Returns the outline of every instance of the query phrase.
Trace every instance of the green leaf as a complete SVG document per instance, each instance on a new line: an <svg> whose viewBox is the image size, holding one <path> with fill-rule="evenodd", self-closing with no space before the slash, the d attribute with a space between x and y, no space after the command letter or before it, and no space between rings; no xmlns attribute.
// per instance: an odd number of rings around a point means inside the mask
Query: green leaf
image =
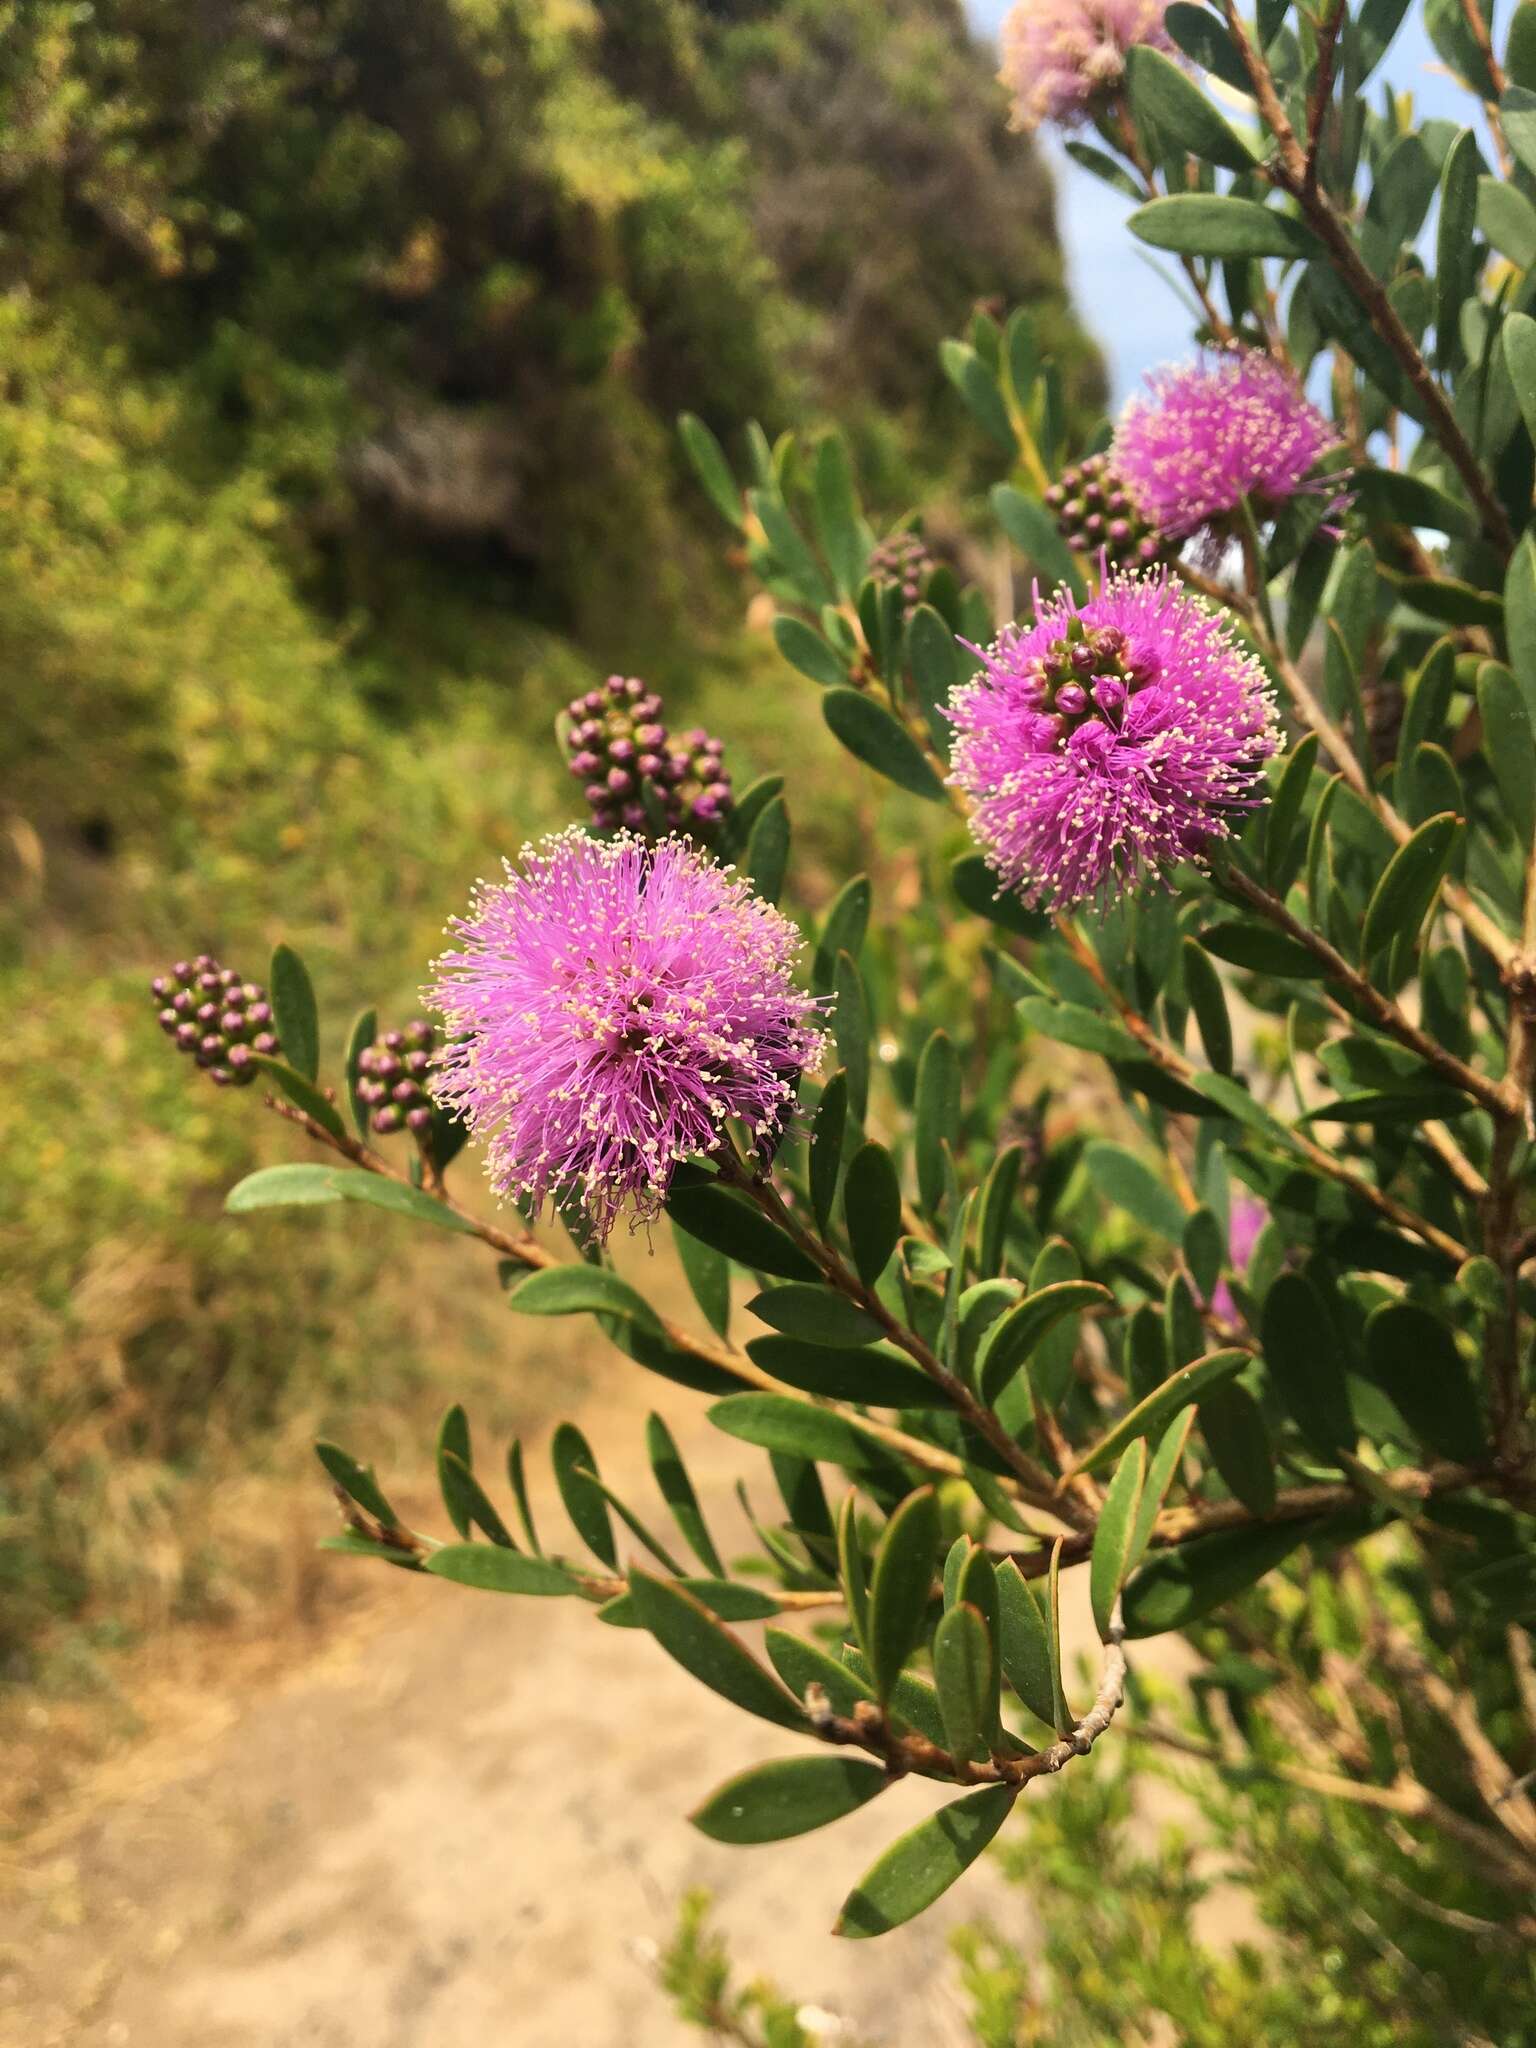
<svg viewBox="0 0 1536 2048"><path fill-rule="evenodd" d="M975 662L956 641L948 623L931 604L921 604L914 610L907 627L907 651L912 680L937 746L943 751L948 745L949 727L941 712L952 691L970 676Z"/></svg>
<svg viewBox="0 0 1536 2048"><path fill-rule="evenodd" d="M812 1123L809 1159L809 1183L812 1207L819 1233L824 1237L829 1227L836 1196L847 1118L848 1083L845 1072L840 1069L831 1076L822 1092Z"/></svg>
<svg viewBox="0 0 1536 2048"><path fill-rule="evenodd" d="M1175 0L1166 10L1164 25L1176 46L1196 63L1245 96L1251 95L1252 85L1237 49L1222 24L1204 8L1182 0ZM1177 140L1176 128L1171 135Z"/></svg>
<svg viewBox="0 0 1536 2048"><path fill-rule="evenodd" d="M466 1412L461 1404L455 1402L446 1410L439 1428L437 1443L437 1458L439 1483L447 1513L461 1538L468 1538L473 1517L468 1499L458 1484L458 1473L447 1469L446 1461L450 1456L467 1471L472 1467L470 1437Z"/></svg>
<svg viewBox="0 0 1536 2048"><path fill-rule="evenodd" d="M1441 175L1441 198L1437 233L1436 304L1437 363L1441 369L1453 368L1461 360L1460 321L1461 306L1473 295L1480 261L1475 236L1479 174L1483 165L1475 136L1469 128L1458 135L1446 156Z"/></svg>
<svg viewBox="0 0 1536 2048"><path fill-rule="evenodd" d="M873 1687L861 1674L802 1637L771 1626L764 1630L764 1642L771 1664L794 1696L802 1702L811 1684L821 1685L835 1714L850 1716L861 1701L870 1702L875 1698Z"/></svg>
<svg viewBox="0 0 1536 2048"><path fill-rule="evenodd" d="M839 954L835 970L831 1029L839 1063L845 1077L847 1105L856 1123L862 1123L868 1107L870 1014L860 971L852 958L845 952Z"/></svg>
<svg viewBox="0 0 1536 2048"><path fill-rule="evenodd" d="M680 1588L634 1568L630 1574L630 1589L642 1622L669 1655L701 1683L749 1713L797 1732L806 1732L807 1720L798 1703L729 1630L722 1626L703 1604Z"/></svg>
<svg viewBox="0 0 1536 2048"><path fill-rule="evenodd" d="M1478 531L1478 518L1468 505L1440 490L1423 478L1409 471L1362 468L1351 474L1350 487L1355 503L1370 522L1430 528L1454 538L1475 538Z"/></svg>
<svg viewBox="0 0 1536 2048"><path fill-rule="evenodd" d="M1456 642L1448 636L1436 642L1409 686L1398 747L1399 762L1411 761L1421 744L1440 740L1455 685Z"/></svg>
<svg viewBox="0 0 1536 2048"><path fill-rule="evenodd" d="M1024 997L1016 1006L1020 1018L1026 1025L1059 1042L1114 1060L1138 1060L1142 1055L1142 1049L1134 1038L1118 1024L1097 1012L1072 1003L1063 1003L1040 997Z"/></svg>
<svg viewBox="0 0 1536 2048"><path fill-rule="evenodd" d="M1182 193L1148 202L1131 215L1127 224L1136 236L1150 246L1182 254L1230 260L1254 257L1306 257L1318 254L1318 244L1299 220L1253 200L1233 196L1196 193Z"/></svg>
<svg viewBox="0 0 1536 2048"><path fill-rule="evenodd" d="M983 1339L977 1360L977 1374L984 1401L995 1407L1003 1392L1040 1343L1063 1319L1092 1306L1111 1302L1109 1291L1098 1283L1068 1279L1035 1290L993 1324Z"/></svg>
<svg viewBox="0 0 1536 2048"><path fill-rule="evenodd" d="M779 1604L773 1595L760 1589L724 1579L676 1575L675 1582L721 1621L760 1621L780 1612ZM637 1629L644 1626L631 1592L626 1592L603 1603L597 1610L597 1619L610 1626Z"/></svg>
<svg viewBox="0 0 1536 2048"><path fill-rule="evenodd" d="M1365 915L1362 945L1365 958L1376 954L1400 938L1415 939L1447 869L1456 842L1460 822L1453 813L1440 813L1424 822L1394 854L1373 890Z"/></svg>
<svg viewBox="0 0 1536 2048"><path fill-rule="evenodd" d="M730 1262L724 1254L703 1243L681 1227L673 1217L673 1238L679 1261L694 1300L712 1329L723 1339L728 1338L731 1295Z"/></svg>
<svg viewBox="0 0 1536 2048"><path fill-rule="evenodd" d="M551 1445L551 1459L556 1482L568 1515L583 1541L612 1571L618 1568L617 1552L606 1501L596 1477L596 1461L584 1434L573 1424L565 1421L556 1429Z"/></svg>
<svg viewBox="0 0 1536 2048"><path fill-rule="evenodd" d="M935 1490L929 1485L908 1496L890 1517L875 1553L870 1583L868 1655L879 1699L885 1702L920 1638L934 1580L934 1561L940 1538L940 1517Z"/></svg>
<svg viewBox="0 0 1536 2048"><path fill-rule="evenodd" d="M983 1618L975 1607L964 1603L948 1608L935 1629L932 1657L935 1680L948 1748L957 1760L967 1759L982 1748L984 1734L991 1716L991 1702L997 1681L991 1641Z"/></svg>
<svg viewBox="0 0 1536 2048"><path fill-rule="evenodd" d="M748 491L748 504L762 527L777 568L802 602L813 608L832 601L835 594L789 512L779 491L760 487Z"/></svg>
<svg viewBox="0 0 1536 2048"><path fill-rule="evenodd" d="M1074 1716L1065 1696L1062 1663L1061 1593L1060 1576L1062 1539L1058 1539L1052 1549L1049 1566L1047 1626L1053 1696L1053 1714L1055 1731L1063 1737L1069 1734L1074 1724Z"/></svg>
<svg viewBox="0 0 1536 2048"><path fill-rule="evenodd" d="M1138 1439L1121 1459L1104 1499L1095 1531L1090 1563L1090 1592L1092 1608L1101 1639L1108 1640L1113 1609L1129 1569L1139 1509L1147 1471L1147 1443Z"/></svg>
<svg viewBox="0 0 1536 2048"><path fill-rule="evenodd" d="M1138 1437L1162 1433L1179 1409L1201 1399L1210 1388L1247 1364L1250 1354L1239 1349L1218 1350L1181 1367L1115 1424L1099 1441L1080 1454L1070 1468L1070 1474L1095 1470L1111 1459Z"/></svg>
<svg viewBox="0 0 1536 2048"><path fill-rule="evenodd" d="M919 1060L915 1086L913 1144L920 1200L925 1211L932 1214L941 1206L946 1186L946 1146L952 1150L958 1143L961 1109L959 1064L952 1041L944 1030L936 1030L929 1038Z"/></svg>
<svg viewBox="0 0 1536 2048"><path fill-rule="evenodd" d="M880 1323L831 1287L806 1283L794 1283L770 1289L754 1297L748 1304L749 1311L783 1334L834 1347L856 1346L874 1342L884 1334Z"/></svg>
<svg viewBox="0 0 1536 2048"><path fill-rule="evenodd" d="M431 1574L468 1587L500 1593L543 1597L573 1594L578 1588L575 1579L545 1558L533 1557L493 1544L465 1543L444 1546L423 1558L423 1568Z"/></svg>
<svg viewBox="0 0 1536 2048"><path fill-rule="evenodd" d="M951 882L956 897L965 909L1005 930L1022 936L1043 937L1049 928L1049 920L1044 913L1030 910L1013 891L1001 888L996 877L981 853L970 853L957 858L951 869Z"/></svg>
<svg viewBox="0 0 1536 2048"><path fill-rule="evenodd" d="M1477 226L1492 248L1521 269L1528 269L1536 258L1536 207L1515 187L1497 178L1485 176L1478 180Z"/></svg>
<svg viewBox="0 0 1536 2048"><path fill-rule="evenodd" d="M881 1441L861 1428L856 1420L806 1402L766 1392L750 1392L724 1397L708 1410L709 1422L726 1434L760 1447L837 1465L852 1474L874 1477L883 1482L907 1483L905 1470Z"/></svg>
<svg viewBox="0 0 1536 2048"><path fill-rule="evenodd" d="M315 1082L319 1063L319 1028L317 1004L312 984L301 957L287 944L279 944L272 955L269 973L270 996L276 1031L286 1063L306 1081Z"/></svg>
<svg viewBox="0 0 1536 2048"><path fill-rule="evenodd" d="M675 1186L666 1205L674 1224L700 1242L749 1269L787 1279L810 1280L818 1278L816 1264L771 1220L747 1198L716 1182L705 1181L689 1186Z"/></svg>
<svg viewBox="0 0 1536 2048"><path fill-rule="evenodd" d="M508 1476L516 1504L521 1525L530 1547L537 1556L543 1554L533 1519L527 1489L521 1440L514 1438L509 1446L507 1460Z"/></svg>
<svg viewBox="0 0 1536 2048"><path fill-rule="evenodd" d="M764 808L751 829L742 866L743 871L753 884L755 893L766 902L776 905L782 893L789 860L791 834L788 812L782 798L776 798Z"/></svg>
<svg viewBox="0 0 1536 2048"><path fill-rule="evenodd" d="M1198 1405L1198 1421L1216 1469L1234 1497L1255 1516L1266 1517L1273 1511L1276 1497L1275 1456L1259 1406L1245 1387L1233 1380L1211 1390Z"/></svg>
<svg viewBox="0 0 1536 2048"><path fill-rule="evenodd" d="M708 1574L717 1579L725 1579L725 1568L704 1519L695 1490L675 1442L663 1418L653 1413L648 1417L646 1433L648 1455L657 1486L682 1535Z"/></svg>
<svg viewBox="0 0 1536 2048"><path fill-rule="evenodd" d="M892 1781L882 1768L854 1757L834 1754L776 1760L749 1769L724 1782L689 1818L701 1832L718 1842L746 1845L783 1840L814 1831L854 1811L885 1790Z"/></svg>
<svg viewBox="0 0 1536 2048"><path fill-rule="evenodd" d="M996 520L1039 575L1043 586L1066 585L1080 601L1088 594L1081 571L1048 509L1037 499L1031 498L1010 485L998 484L989 495Z"/></svg>
<svg viewBox="0 0 1536 2048"><path fill-rule="evenodd" d="M1182 67L1147 44L1137 44L1126 51L1126 76L1133 107L1139 119L1151 121L1164 143L1227 169L1243 172L1255 168L1255 153L1224 120L1211 100ZM1213 21L1210 26L1217 36L1222 33Z"/></svg>
<svg viewBox="0 0 1536 2048"><path fill-rule="evenodd" d="M1232 1072L1234 1048L1232 1029L1223 986L1208 956L1193 938L1186 937L1182 943L1185 988L1190 1007L1194 1013L1207 1060L1214 1071L1227 1076Z"/></svg>
<svg viewBox="0 0 1536 2048"><path fill-rule="evenodd" d="M849 1240L858 1274L866 1286L872 1287L886 1268L902 1230L901 1191L895 1167L885 1148L871 1141L864 1144L849 1162L844 1183L843 1202Z"/></svg>
<svg viewBox="0 0 1536 2048"><path fill-rule="evenodd" d="M829 909L816 946L813 969L813 985L818 992L829 992L833 982L838 955L843 952L856 960L864 944L872 898L871 883L866 875L857 875L846 883Z"/></svg>
<svg viewBox="0 0 1536 2048"><path fill-rule="evenodd" d="M1005 1258L1007 1235L1024 1158L1023 1144L1012 1144L999 1151L987 1175L979 1207L977 1235L979 1272L985 1279L1001 1273Z"/></svg>
<svg viewBox="0 0 1536 2048"><path fill-rule="evenodd" d="M508 1306L518 1314L557 1316L589 1312L630 1320L657 1334L661 1328L655 1313L632 1286L604 1268L574 1263L537 1270L520 1283L509 1298Z"/></svg>
<svg viewBox="0 0 1536 2048"><path fill-rule="evenodd" d="M1536 92L1514 84L1504 94L1499 102L1502 124L1510 149L1523 169L1536 176ZM1480 96L1485 89L1479 86Z"/></svg>
<svg viewBox="0 0 1536 2048"><path fill-rule="evenodd" d="M1480 665L1477 678L1477 699L1483 725L1483 750L1501 796L1507 816L1521 845L1529 845L1536 828L1536 737L1519 683L1509 669L1491 660Z"/></svg>
<svg viewBox="0 0 1536 2048"><path fill-rule="evenodd" d="M1005 1558L996 1569L999 1609L999 1654L1003 1672L1012 1690L1043 1725L1055 1729L1055 1704L1047 1618L1014 1560Z"/></svg>
<svg viewBox="0 0 1536 2048"><path fill-rule="evenodd" d="M1181 1241L1186 1213L1176 1197L1142 1160L1118 1144L1096 1140L1085 1149L1084 1164L1097 1190L1110 1203L1123 1209L1156 1235L1175 1243Z"/></svg>
<svg viewBox="0 0 1536 2048"><path fill-rule="evenodd" d="M944 786L917 743L892 713L862 693L845 687L829 690L822 700L824 718L831 731L854 756L896 785L930 801L944 802Z"/></svg>
<svg viewBox="0 0 1536 2048"><path fill-rule="evenodd" d="M1506 315L1501 331L1501 340L1508 369L1528 435L1536 443L1536 319L1522 312L1512 312Z"/></svg>
<svg viewBox="0 0 1536 2048"><path fill-rule="evenodd" d="M1213 1212L1202 1205L1186 1218L1182 1241L1184 1263L1201 1298L1208 1301L1214 1294L1219 1281L1225 1248L1222 1226Z"/></svg>
<svg viewBox="0 0 1536 2048"><path fill-rule="evenodd" d="M1384 1305L1373 1312L1366 1325L1366 1349L1371 1375L1391 1399L1418 1440L1437 1454L1463 1463L1479 1464L1489 1455L1479 1399L1449 1326L1431 1311L1415 1303L1402 1301Z"/></svg>
<svg viewBox="0 0 1536 2048"><path fill-rule="evenodd" d="M678 419L679 432L686 454L707 494L726 522L739 530L743 524L742 495L719 443L709 429L694 415L686 413Z"/></svg>
<svg viewBox="0 0 1536 2048"><path fill-rule="evenodd" d="M848 664L820 633L793 615L783 614L774 618L772 630L775 642L780 652L793 667L823 687L840 687L848 684Z"/></svg>
<svg viewBox="0 0 1536 2048"><path fill-rule="evenodd" d="M345 1065L349 1101L355 1128L359 1137L365 1141L369 1138L371 1111L358 1092L361 1077L360 1058L377 1037L377 1019L375 1009L369 1008L361 1012L355 1021L349 1039Z"/></svg>
<svg viewBox="0 0 1536 2048"><path fill-rule="evenodd" d="M1157 1517L1163 1506L1180 1464L1195 1417L1194 1407L1185 1407L1163 1435L1152 1455L1138 1510L1126 1567L1127 1577L1139 1564L1149 1545Z"/></svg>
<svg viewBox="0 0 1536 2048"><path fill-rule="evenodd" d="M316 1455L333 1482L377 1521L389 1528L402 1527L401 1521L379 1487L371 1467L363 1466L339 1446L323 1438L315 1443Z"/></svg>
<svg viewBox="0 0 1536 2048"><path fill-rule="evenodd" d="M823 551L843 596L854 598L864 577L873 539L861 517L848 449L839 435L832 433L823 439L817 451L814 475L814 499L817 531Z"/></svg>
<svg viewBox="0 0 1536 2048"><path fill-rule="evenodd" d="M837 1526L839 1574L848 1610L851 1628L860 1644L867 1646L869 1631L869 1602L866 1567L860 1540L856 1494L850 1489L840 1505Z"/></svg>
<svg viewBox="0 0 1536 2048"><path fill-rule="evenodd" d="M426 1223L440 1229L460 1234L475 1235L478 1229L473 1221L449 1208L440 1200L409 1184L394 1181L364 1170L335 1169L332 1176L336 1191L344 1200L369 1205L418 1223Z"/></svg>
<svg viewBox="0 0 1536 2048"><path fill-rule="evenodd" d="M1206 928L1199 935L1200 942L1209 953L1243 969L1268 976L1291 979L1322 979L1326 971L1322 963L1305 946L1283 934L1255 924L1230 923Z"/></svg>
<svg viewBox="0 0 1536 2048"><path fill-rule="evenodd" d="M1519 684L1528 718L1536 725L1536 540L1527 532L1515 549L1506 572L1503 595L1506 633L1511 665Z"/></svg>
<svg viewBox="0 0 1536 2048"><path fill-rule="evenodd" d="M491 1543L509 1549L517 1547L501 1516L473 1473L467 1457L440 1444L438 1461L440 1485L445 1504L461 1535L468 1537L468 1526L461 1526L460 1519L479 1528Z"/></svg>
<svg viewBox="0 0 1536 2048"><path fill-rule="evenodd" d="M749 1356L765 1371L783 1383L827 1399L855 1401L868 1406L899 1407L939 1407L948 1405L946 1394L916 1366L906 1362L886 1346L838 1349L782 1335L751 1339L746 1347Z"/></svg>
<svg viewBox="0 0 1536 2048"><path fill-rule="evenodd" d="M292 1103L338 1140L346 1140L345 1126L335 1106L319 1088L280 1058L258 1053L252 1056L254 1064L271 1078Z"/></svg>
<svg viewBox="0 0 1536 2048"><path fill-rule="evenodd" d="M1353 1450L1357 1435L1339 1342L1316 1290L1303 1275L1283 1272L1272 1284L1265 1298L1262 1319L1262 1345L1269 1372L1282 1402L1313 1450L1331 1461L1338 1450Z"/></svg>
<svg viewBox="0 0 1536 2048"><path fill-rule="evenodd" d="M227 1213L242 1214L273 1207L326 1205L339 1202L342 1198L335 1185L336 1169L316 1162L276 1166L260 1169L239 1181L226 1195L224 1206Z"/></svg>
<svg viewBox="0 0 1536 2048"><path fill-rule="evenodd" d="M984 432L1011 456L1015 450L1014 434L996 377L972 347L953 339L945 339L940 346L940 359L943 370Z"/></svg>
<svg viewBox="0 0 1536 2048"><path fill-rule="evenodd" d="M1011 1809L1017 1791L1009 1786L989 1786L969 1794L924 1819L889 1846L846 1899L833 1932L851 1938L868 1938L883 1934L920 1914L947 1890L989 1845Z"/></svg>
<svg viewBox="0 0 1536 2048"><path fill-rule="evenodd" d="M1183 1628L1259 1581L1320 1527L1317 1522L1298 1521L1219 1532L1157 1553L1146 1563L1126 1589L1124 1602L1127 1636L1135 1640Z"/></svg>

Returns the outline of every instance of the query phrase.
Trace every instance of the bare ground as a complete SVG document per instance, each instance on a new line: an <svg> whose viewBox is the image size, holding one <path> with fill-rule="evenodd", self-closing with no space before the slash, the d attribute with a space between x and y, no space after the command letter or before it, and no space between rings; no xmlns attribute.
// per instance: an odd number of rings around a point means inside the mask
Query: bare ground
<svg viewBox="0 0 1536 2048"><path fill-rule="evenodd" d="M243 1699L216 1684L206 1706L99 1778L70 1821L37 1838L0 1917L0 2043L20 2048L512 2048L682 2048L700 2038L677 2019L654 1981L653 1962L687 1886L708 1886L744 1974L766 1973L798 1998L840 2015L856 2036L902 2048L954 2048L968 2040L946 1940L955 1922L987 1908L1016 1928L1023 1901L983 1865L923 1919L873 1944L835 1941L828 1930L844 1892L879 1849L937 1800L931 1788L909 1782L831 1830L775 1847L738 1851L709 1842L686 1824L685 1810L729 1773L794 1745L697 1686L642 1633L603 1628L576 1602L503 1599L381 1571L377 1589L311 1664ZM734 1537L723 1503L743 1460L686 1396L666 1400L713 1520ZM634 1464L647 1388L631 1372L584 1416L606 1468ZM336 1558L335 1572L378 1570Z"/></svg>

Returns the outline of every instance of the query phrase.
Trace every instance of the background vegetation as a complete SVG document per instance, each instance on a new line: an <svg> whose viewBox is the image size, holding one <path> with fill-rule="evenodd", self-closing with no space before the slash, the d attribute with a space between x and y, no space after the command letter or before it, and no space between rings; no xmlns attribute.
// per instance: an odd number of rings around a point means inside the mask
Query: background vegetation
<svg viewBox="0 0 1536 2048"><path fill-rule="evenodd" d="M87 10L41 0L0 9L0 667L11 735L0 809L0 1017L12 1085L0 1093L0 1306L13 1358L0 1404L0 1668L16 1699L110 1682L102 1651L187 1615L224 1616L270 1594L283 1538L262 1475L305 1473L297 1445L315 1426L414 1439L443 1379L480 1394L487 1427L524 1422L543 1395L402 1229L396 1265L292 1224L259 1240L220 1223L221 1190L257 1157L259 1113L228 1108L163 1051L144 984L164 960L205 946L256 973L278 931L304 947L334 1008L365 994L408 1007L445 915L498 853L574 809L546 735L558 703L595 672L643 667L681 713L720 729L744 774L786 699L756 690L758 654L670 430L684 405L723 428L837 414L853 436L871 499L896 516L923 490L961 538L970 474L947 458L958 414L935 354L978 297L1027 302L1089 397L1098 371L1064 307L1046 182L1003 115L954 0L331 0L292 9L125 0ZM831 743L812 719L806 745L824 816L802 811L802 846L839 830Z"/></svg>

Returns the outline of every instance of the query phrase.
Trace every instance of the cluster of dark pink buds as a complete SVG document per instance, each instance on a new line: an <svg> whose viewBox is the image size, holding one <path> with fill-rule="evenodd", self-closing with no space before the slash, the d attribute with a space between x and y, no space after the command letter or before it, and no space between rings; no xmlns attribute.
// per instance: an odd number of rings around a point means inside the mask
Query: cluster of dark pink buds
<svg viewBox="0 0 1536 2048"><path fill-rule="evenodd" d="M602 685L572 700L566 708L569 721L567 743L570 771L582 785L595 828L647 832L658 812L667 829L701 828L706 834L728 816L733 802L730 778L723 764L723 743L698 728L674 738L664 724L662 698L638 679L612 676Z"/></svg>
<svg viewBox="0 0 1536 2048"><path fill-rule="evenodd" d="M245 981L210 955L201 953L195 960L177 962L168 973L155 978L150 987L159 1009L159 1023L178 1049L187 1054L220 1086L250 1084L260 1071L256 1054L279 1056L280 1047L266 990L256 983Z"/></svg>
<svg viewBox="0 0 1536 2048"><path fill-rule="evenodd" d="M385 1136L406 1128L421 1136L432 1129L433 1111L426 1084L435 1044L434 1028L426 1020L415 1019L402 1030L391 1030L381 1035L359 1055L357 1095L370 1111L372 1128Z"/></svg>
<svg viewBox="0 0 1536 2048"><path fill-rule="evenodd" d="M909 618L921 601L926 580L936 565L934 557L920 536L909 530L902 530L889 535L872 550L867 565L867 574L878 583L895 583L900 591L904 616Z"/></svg>
<svg viewBox="0 0 1536 2048"><path fill-rule="evenodd" d="M1062 479L1045 492L1045 500L1065 541L1075 552L1096 558L1102 550L1111 566L1132 568L1152 565L1164 549L1154 527L1138 512L1134 500L1110 469L1107 455L1099 454L1064 472Z"/></svg>

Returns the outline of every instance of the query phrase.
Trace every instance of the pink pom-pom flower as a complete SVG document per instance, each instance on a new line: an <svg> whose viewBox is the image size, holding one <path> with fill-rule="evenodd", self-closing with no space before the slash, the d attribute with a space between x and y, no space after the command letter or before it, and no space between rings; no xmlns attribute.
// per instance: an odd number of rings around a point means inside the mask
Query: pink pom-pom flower
<svg viewBox="0 0 1536 2048"><path fill-rule="evenodd" d="M1036 607L1033 625L1006 627L990 650L976 649L984 670L952 695L947 712L956 729L952 781L972 799L971 829L1002 884L1031 905L1064 908L1157 878L1231 834L1233 820L1264 799L1263 764L1279 745L1277 713L1260 663L1237 644L1224 617L1168 573L1116 575L1080 607L1064 589Z"/></svg>
<svg viewBox="0 0 1536 2048"><path fill-rule="evenodd" d="M1018 0L1001 27L999 78L1012 96L1014 126L1030 132L1049 121L1068 128L1082 125L1123 82L1127 50L1142 43L1172 54L1174 47L1164 28L1165 0Z"/></svg>
<svg viewBox="0 0 1536 2048"><path fill-rule="evenodd" d="M1143 514L1165 539L1182 539L1210 526L1250 497L1262 513L1272 511L1303 490L1331 491L1338 480L1309 480L1309 471L1340 435L1307 397L1292 372L1260 351L1243 349L1189 364L1165 366L1148 374L1148 394L1132 399L1121 414L1110 452L1110 465Z"/></svg>
<svg viewBox="0 0 1536 2048"><path fill-rule="evenodd" d="M597 1235L606 1237L626 1200L646 1219L659 1213L678 1161L719 1149L729 1120L742 1123L762 1158L771 1156L791 1115L801 1075L818 1061L824 1039L808 1020L814 1007L791 979L800 937L789 920L683 838L650 845L628 832L599 842L573 829L523 850L521 872L507 864L505 881L480 884L467 917L449 924L460 945L440 959L430 1000L443 1013L448 1041L433 1086L438 1099L488 1144L488 1175L498 1192L533 1202L580 1203Z"/></svg>

